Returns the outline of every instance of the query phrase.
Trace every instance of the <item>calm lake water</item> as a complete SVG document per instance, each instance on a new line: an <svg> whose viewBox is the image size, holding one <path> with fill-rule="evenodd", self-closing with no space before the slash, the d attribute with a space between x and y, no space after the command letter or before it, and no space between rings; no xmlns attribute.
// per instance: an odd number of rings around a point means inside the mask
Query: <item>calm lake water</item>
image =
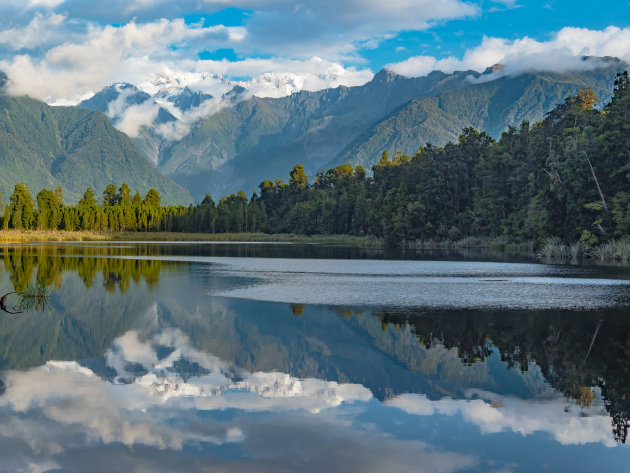
<svg viewBox="0 0 630 473"><path fill-rule="evenodd" d="M626 444L630 419L630 268L547 265L529 261L494 260L484 255L383 251L313 245L257 244L222 244L72 243L0 246L0 472L484 472L630 472L630 450ZM30 283L49 287L50 297L41 300L19 296Z"/></svg>

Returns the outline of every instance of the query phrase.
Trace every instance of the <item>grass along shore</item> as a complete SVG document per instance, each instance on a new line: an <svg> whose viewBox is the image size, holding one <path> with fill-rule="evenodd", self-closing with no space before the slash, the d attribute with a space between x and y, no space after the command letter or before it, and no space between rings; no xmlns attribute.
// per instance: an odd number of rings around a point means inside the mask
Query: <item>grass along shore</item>
<svg viewBox="0 0 630 473"><path fill-rule="evenodd" d="M218 233L214 234L202 233L162 232L119 232L85 231L7 230L0 230L0 243L55 242L90 241L94 242L103 241L136 241L151 242L166 241L170 242L185 241L214 242L277 242L300 243L341 244L369 247L384 247L384 239L369 236L333 235L318 235L310 236L290 234L240 233Z"/></svg>
<svg viewBox="0 0 630 473"><path fill-rule="evenodd" d="M201 233L165 232L132 232L15 230L0 230L0 244L39 242L96 242L100 241L185 242L265 242L350 245L369 248L382 248L386 246L384 239L372 236L332 235L312 235L249 233L219 233L213 234ZM460 240L451 240L407 241L402 243L401 247L406 249L455 251L462 250L487 250L492 252L513 255L535 256L544 261L557 263L616 262L630 265L630 238L609 241L596 246L588 247L579 242L569 245L562 243L559 238L549 238L537 249L532 241L517 243L511 242L504 238L468 237Z"/></svg>

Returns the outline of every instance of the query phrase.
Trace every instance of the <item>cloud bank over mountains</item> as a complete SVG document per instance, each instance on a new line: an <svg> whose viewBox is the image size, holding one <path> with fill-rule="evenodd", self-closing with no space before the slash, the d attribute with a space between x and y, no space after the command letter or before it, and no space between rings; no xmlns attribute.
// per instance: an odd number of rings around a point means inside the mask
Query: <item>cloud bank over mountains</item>
<svg viewBox="0 0 630 473"><path fill-rule="evenodd" d="M585 56L611 56L630 61L630 29L611 26L603 30L591 30L583 28L565 27L547 41L539 41L527 37L511 41L501 38L485 37L480 45L466 51L462 58L450 57L440 59L430 56L414 56L402 62L389 64L387 68L399 74L412 77L425 75L434 70L439 70L449 73L459 70L473 70L482 71L491 66L498 63L506 65L506 73L516 73L528 70L562 72L582 70L586 67L594 67L596 63L586 63L581 59Z"/></svg>
<svg viewBox="0 0 630 473"><path fill-rule="evenodd" d="M360 85L370 80L376 71L368 58L384 43L411 31L429 31L437 25L453 22L476 21L485 16L520 6L515 2L502 0L488 4L456 0L394 0L385 3L372 0L293 2L282 0L185 0L175 4L161 0L115 0L105 3L70 0L31 0L22 4L0 0L0 68L10 76L9 93L26 94L54 104L76 104L111 83L124 81L136 84L141 89L153 94L160 78L169 77L172 84L180 83L213 95L226 86L225 77L259 96L284 96L298 90L318 90L329 87ZM530 69L563 71L580 67L579 58L584 55L616 56L630 61L630 28L612 26L602 29L590 29L567 26L543 41L526 36L514 40L488 35L478 44L469 43L462 54L417 54L422 48L398 47L408 52L408 59L388 64L388 69L407 76L420 76L437 69L447 72L470 69L481 71L497 62L508 64L508 73Z"/></svg>

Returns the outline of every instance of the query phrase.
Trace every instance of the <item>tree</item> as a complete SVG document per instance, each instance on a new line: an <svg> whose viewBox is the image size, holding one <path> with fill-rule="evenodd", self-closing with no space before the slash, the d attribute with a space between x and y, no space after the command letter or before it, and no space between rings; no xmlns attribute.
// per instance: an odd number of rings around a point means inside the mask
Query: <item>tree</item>
<svg viewBox="0 0 630 473"><path fill-rule="evenodd" d="M308 185L308 178L304 170L304 166L301 164L295 164L292 170L290 171L289 188L292 193L296 194L300 193L306 189Z"/></svg>
<svg viewBox="0 0 630 473"><path fill-rule="evenodd" d="M158 191L153 188L151 188L147 193L145 198L143 202L146 206L153 207L157 207L160 205L161 201L161 197L158 192Z"/></svg>
<svg viewBox="0 0 630 473"><path fill-rule="evenodd" d="M113 184L108 184L105 189L103 193L103 199L102 197L103 207L107 207L115 205L118 201L116 190L116 186Z"/></svg>
<svg viewBox="0 0 630 473"><path fill-rule="evenodd" d="M17 184L15 186L13 194L11 195L9 207L10 219L10 225L12 228L23 229L27 230L33 228L35 221L35 208L33 199L26 184Z"/></svg>
<svg viewBox="0 0 630 473"><path fill-rule="evenodd" d="M50 229L57 229L61 219L60 207L57 200L57 197L54 192L48 189L42 189L36 196L38 208L37 228L45 230Z"/></svg>
<svg viewBox="0 0 630 473"><path fill-rule="evenodd" d="M120 187L117 196L117 202L121 205L125 206L130 204L131 202L131 195L130 190L127 184L123 183Z"/></svg>
<svg viewBox="0 0 630 473"><path fill-rule="evenodd" d="M597 97L591 87L582 87L578 92L578 99L584 109L588 110L593 108L597 102Z"/></svg>
<svg viewBox="0 0 630 473"><path fill-rule="evenodd" d="M84 207L84 208L96 206L97 202L95 196L95 192L90 186L85 192L82 198L79 202L79 207Z"/></svg>

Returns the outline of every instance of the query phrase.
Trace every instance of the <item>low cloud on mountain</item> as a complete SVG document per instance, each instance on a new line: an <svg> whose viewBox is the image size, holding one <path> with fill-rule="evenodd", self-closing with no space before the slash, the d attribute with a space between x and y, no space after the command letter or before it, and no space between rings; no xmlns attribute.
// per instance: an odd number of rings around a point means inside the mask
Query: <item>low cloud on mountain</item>
<svg viewBox="0 0 630 473"><path fill-rule="evenodd" d="M485 37L480 45L467 51L461 58L451 56L441 59L430 56L414 56L402 62L388 64L387 68L399 74L411 77L421 77L437 69L449 73L456 71L473 70L481 72L492 65L500 63L506 66L505 70L495 76L520 73L526 71L549 71L562 73L572 71L578 71L598 67L598 62L585 62L581 59L585 56L611 56L630 61L630 28L620 28L611 26L603 30L567 27L562 29L548 41L539 41L526 37L512 41L501 38Z"/></svg>

